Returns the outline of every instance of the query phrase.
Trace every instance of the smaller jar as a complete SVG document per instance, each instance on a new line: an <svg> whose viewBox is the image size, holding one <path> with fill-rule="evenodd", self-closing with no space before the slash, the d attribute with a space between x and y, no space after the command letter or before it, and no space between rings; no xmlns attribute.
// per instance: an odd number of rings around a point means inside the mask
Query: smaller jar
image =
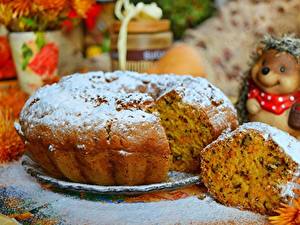
<svg viewBox="0 0 300 225"><path fill-rule="evenodd" d="M127 29L127 47L126 66L126 70L134 71L139 72L144 72L153 65L153 63L161 58L172 44L173 40L173 35L170 29L170 20L159 20L157 21L133 21L129 22ZM117 47L118 43L118 35L120 30L121 24L120 20L113 23L113 33L111 37L111 52L112 70L119 70L118 49Z"/></svg>
<svg viewBox="0 0 300 225"><path fill-rule="evenodd" d="M300 102L296 102L292 107L290 112L289 115L288 121L288 125L294 129L299 130L300 128Z"/></svg>

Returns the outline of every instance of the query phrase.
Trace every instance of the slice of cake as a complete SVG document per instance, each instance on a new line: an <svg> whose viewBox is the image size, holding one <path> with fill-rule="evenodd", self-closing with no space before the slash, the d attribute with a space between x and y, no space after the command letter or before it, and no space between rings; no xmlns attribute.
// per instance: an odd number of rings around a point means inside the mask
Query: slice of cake
<svg viewBox="0 0 300 225"><path fill-rule="evenodd" d="M203 148L213 141L226 129L234 130L237 126L237 123L235 115L229 104L225 104L225 98L218 93L215 93L213 87L202 83L199 89L196 84L194 89L190 88L180 87L171 90L160 96L157 100L154 109L159 112L160 119L168 138L172 156L171 157L171 170L193 173L199 173L200 169L200 164L201 152Z"/></svg>
<svg viewBox="0 0 300 225"><path fill-rule="evenodd" d="M292 189L299 188L296 182L299 176L300 152L300 142L286 133L270 126L265 124L255 122L253 123L246 123L233 132L223 135L205 148L202 152L202 159L201 168L202 180L212 196L216 198L221 203L243 209L249 209L264 214L273 214L274 210L280 206L280 203L288 203L295 195Z"/></svg>

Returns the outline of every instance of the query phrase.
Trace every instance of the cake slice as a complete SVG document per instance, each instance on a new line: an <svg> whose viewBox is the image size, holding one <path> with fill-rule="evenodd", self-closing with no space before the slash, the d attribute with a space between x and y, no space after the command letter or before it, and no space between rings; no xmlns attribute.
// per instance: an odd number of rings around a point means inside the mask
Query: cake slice
<svg viewBox="0 0 300 225"><path fill-rule="evenodd" d="M296 182L299 176L300 152L300 142L286 133L263 123L254 122L244 124L234 131L230 133L222 135L215 141L206 147L202 152L201 174L203 182L208 189L210 194L217 200L223 204L254 211L259 213L272 215L275 209L279 207L281 203L287 203L296 196L292 190L299 187Z"/></svg>
<svg viewBox="0 0 300 225"><path fill-rule="evenodd" d="M210 143L216 139L225 129L233 130L237 127L238 123L237 123L235 111L231 106L231 104L225 96L215 88L203 80L199 86L197 84L192 88L178 87L170 90L160 96L156 101L153 111L157 111L161 121L161 123L164 128L169 142L171 153L171 170L192 173L199 173L200 169L200 165L201 151Z"/></svg>

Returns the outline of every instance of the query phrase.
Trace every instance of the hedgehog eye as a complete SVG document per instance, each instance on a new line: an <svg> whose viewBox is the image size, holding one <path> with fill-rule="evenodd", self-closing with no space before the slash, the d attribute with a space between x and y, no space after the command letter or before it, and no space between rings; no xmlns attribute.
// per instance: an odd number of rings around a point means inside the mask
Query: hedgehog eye
<svg viewBox="0 0 300 225"><path fill-rule="evenodd" d="M286 71L286 67L285 66L281 66L280 68L280 72L284 73Z"/></svg>

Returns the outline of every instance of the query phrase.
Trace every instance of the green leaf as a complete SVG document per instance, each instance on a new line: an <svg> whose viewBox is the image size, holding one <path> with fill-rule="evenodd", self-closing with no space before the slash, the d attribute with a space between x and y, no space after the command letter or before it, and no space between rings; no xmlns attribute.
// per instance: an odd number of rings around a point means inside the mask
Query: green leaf
<svg viewBox="0 0 300 225"><path fill-rule="evenodd" d="M30 60L33 55L33 53L31 49L24 43L21 48L23 60L21 66L23 71L24 70L25 70Z"/></svg>
<svg viewBox="0 0 300 225"><path fill-rule="evenodd" d="M46 43L45 36L44 38L44 33L42 32L37 32L36 35L36 41L35 41L37 46L40 51L41 49L42 48L43 48Z"/></svg>
<svg viewBox="0 0 300 225"><path fill-rule="evenodd" d="M102 46L102 51L105 52L109 52L110 50L110 44L111 46L110 39L106 37L103 39L102 45L101 48Z"/></svg>
<svg viewBox="0 0 300 225"><path fill-rule="evenodd" d="M30 28L30 30L35 30L38 26L37 22L32 18L22 17L21 18L21 22L22 22L24 23L26 27Z"/></svg>

